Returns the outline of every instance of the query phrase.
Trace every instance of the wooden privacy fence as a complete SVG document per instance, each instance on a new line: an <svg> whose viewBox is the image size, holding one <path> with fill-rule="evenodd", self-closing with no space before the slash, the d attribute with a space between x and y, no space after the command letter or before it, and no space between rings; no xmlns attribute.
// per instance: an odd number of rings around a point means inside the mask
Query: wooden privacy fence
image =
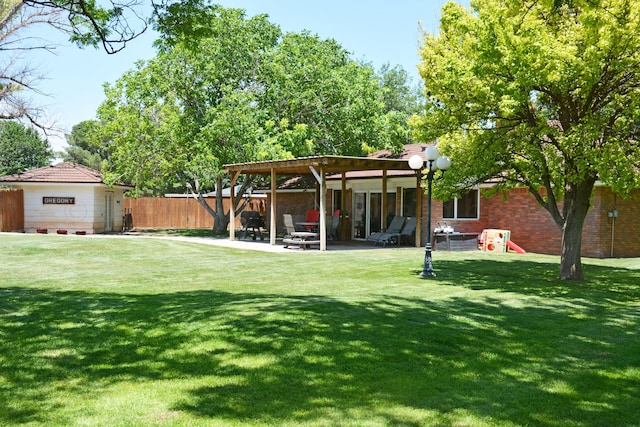
<svg viewBox="0 0 640 427"><path fill-rule="evenodd" d="M131 214L132 228L213 228L213 218L194 197L171 197L167 198L157 197L130 198L124 197L123 202L123 214ZM246 209L258 211L264 216L267 211L266 198L252 198ZM207 197L207 201L210 206L215 209L216 197ZM226 213L229 208L229 198L223 198L223 205ZM236 218L236 228L241 227L240 219Z"/></svg>
<svg viewBox="0 0 640 427"><path fill-rule="evenodd" d="M20 232L24 231L24 194L22 189L0 189L0 232Z"/></svg>

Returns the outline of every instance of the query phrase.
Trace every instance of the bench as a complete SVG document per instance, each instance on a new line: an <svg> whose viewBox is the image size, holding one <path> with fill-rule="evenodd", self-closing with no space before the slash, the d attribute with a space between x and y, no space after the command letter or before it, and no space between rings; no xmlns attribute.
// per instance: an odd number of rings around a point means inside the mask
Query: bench
<svg viewBox="0 0 640 427"><path fill-rule="evenodd" d="M320 240L305 240L297 238L284 238L282 243L285 243L285 248L288 248L290 244L291 245L296 245L300 247L300 248L304 250L308 245L319 244L320 244Z"/></svg>
<svg viewBox="0 0 640 427"><path fill-rule="evenodd" d="M307 232L297 231L290 234L292 235L283 239L283 243L285 244L285 248L287 248L291 245L295 245L299 247L304 250L307 246L315 244L320 244L319 234L314 232Z"/></svg>

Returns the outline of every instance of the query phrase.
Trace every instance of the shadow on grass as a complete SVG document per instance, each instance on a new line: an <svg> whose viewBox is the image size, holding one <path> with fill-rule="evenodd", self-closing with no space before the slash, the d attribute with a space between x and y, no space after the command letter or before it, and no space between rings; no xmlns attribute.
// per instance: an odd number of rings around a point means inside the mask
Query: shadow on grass
<svg viewBox="0 0 640 427"><path fill-rule="evenodd" d="M121 295L6 288L0 288L0 357L2 372L0 391L0 424L46 423L60 408L60 395L90 396L114 384L193 379L194 384L183 389L169 409L204 420L273 423L338 423L356 419L396 425L454 424L471 416L488 423L527 425L599 425L631 425L639 419L638 331L638 307L620 307L619 303L638 296L637 292L624 297L591 287L578 292L557 282L525 286L527 293L565 294L575 292L579 300L536 299L528 301L493 298L447 298L436 301L389 296L370 301L347 302L324 297L291 297L251 294L231 294L205 291L155 295ZM478 267L469 266L468 284L474 288L496 287L505 291L521 290L522 283L504 279L499 285L475 278ZM534 263L531 268L548 268Z"/></svg>
<svg viewBox="0 0 640 427"><path fill-rule="evenodd" d="M640 270L597 265L583 259L583 267L586 279L582 281L569 281L557 279L560 265L556 262L531 261L514 257L504 258L497 257L495 260L484 258L477 259L469 258L462 260L438 260L437 271L439 281L449 281L455 284L473 289L486 289L547 297L586 298L594 303L614 301L621 303L640 300Z"/></svg>

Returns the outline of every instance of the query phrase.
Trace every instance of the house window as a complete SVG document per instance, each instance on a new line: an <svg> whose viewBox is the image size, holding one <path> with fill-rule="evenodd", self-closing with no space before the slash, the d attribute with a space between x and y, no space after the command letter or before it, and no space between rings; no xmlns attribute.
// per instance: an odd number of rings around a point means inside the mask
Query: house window
<svg viewBox="0 0 640 427"><path fill-rule="evenodd" d="M479 219L479 193L477 189L475 190L470 190L461 197L450 200L443 203L443 219Z"/></svg>

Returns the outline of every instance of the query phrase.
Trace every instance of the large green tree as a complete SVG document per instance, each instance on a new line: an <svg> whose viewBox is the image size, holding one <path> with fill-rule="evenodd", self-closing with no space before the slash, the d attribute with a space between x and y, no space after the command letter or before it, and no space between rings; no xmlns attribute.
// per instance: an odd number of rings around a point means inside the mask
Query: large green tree
<svg viewBox="0 0 640 427"><path fill-rule="evenodd" d="M387 62L381 66L377 73L379 84L382 90L385 111L397 111L408 115L420 113L423 103L422 86L414 83L408 72L398 65L392 66Z"/></svg>
<svg viewBox="0 0 640 427"><path fill-rule="evenodd" d="M581 236L594 186L599 180L623 195L640 185L640 151L638 146L640 110L640 2L633 0L575 0L569 1L535 0L510 1L496 0L476 0L471 2L471 9L450 2L442 10L441 27L438 35L426 34L422 46L420 71L424 79L428 103L426 113L414 121L417 136L430 140L437 138L444 151L456 161L445 179L450 190L491 180L499 190L523 185L549 213L559 228L562 237L560 279L583 280L581 260Z"/></svg>
<svg viewBox="0 0 640 427"><path fill-rule="evenodd" d="M156 59L139 64L115 83L106 87L107 98L98 111L112 151L107 175L122 177L136 184L138 194L157 194L172 189L190 187L213 216L215 232L225 232L229 219L220 197L215 208L207 205L200 193L213 188L220 191L227 178L222 166L229 163L320 154L340 154L359 155L369 149L401 145L398 131L383 131L389 122L397 126L397 121L383 119L386 113L380 84L371 68L357 63L334 40L323 40L307 33L282 35L278 26L269 22L266 16L246 17L244 11L203 4L201 13L187 16L177 28L168 20L162 20L158 28L164 31L157 45L159 49ZM179 15L175 8L172 17Z"/></svg>
<svg viewBox="0 0 640 427"><path fill-rule="evenodd" d="M221 165L255 158L257 135L262 112L257 106L257 98L262 90L256 74L264 56L274 47L280 35L279 29L262 16L247 19L242 10L203 5L203 12L190 25L197 28L201 25L207 30L202 34L187 26L173 27L158 41L159 52L156 58L139 64L115 83L106 87L106 101L101 105L98 114L104 125L105 136L110 139L112 151L108 176L122 176L134 183L138 194L157 194L187 186L194 189L200 201L214 217L214 230L221 232L227 229L228 217L222 206L222 198L217 198L218 203L215 208L207 205L200 193L214 188L221 191L224 176Z"/></svg>
<svg viewBox="0 0 640 427"><path fill-rule="evenodd" d="M285 34L275 50L265 62L262 75L265 90L261 100L261 106L275 122L283 122L306 132L306 143L285 146L288 152L294 157L315 154L358 155L383 148L399 149L409 136L405 116L401 120L406 134L400 139L391 130L397 117L386 108L382 78L376 75L371 65L357 63L346 50L334 39L323 40L307 32Z"/></svg>
<svg viewBox="0 0 640 427"><path fill-rule="evenodd" d="M70 134L64 135L68 144L60 154L63 160L84 165L97 170L101 170L103 162L108 159L109 153L109 148L108 144L100 140L101 134L100 128L101 124L98 120L86 120L73 126Z"/></svg>
<svg viewBox="0 0 640 427"><path fill-rule="evenodd" d="M50 164L53 154L46 140L41 137L36 130L15 121L0 121L0 176L10 175L23 172L27 170L45 166Z"/></svg>
<svg viewBox="0 0 640 427"><path fill-rule="evenodd" d="M389 63L383 65L377 73L378 80L383 102L384 115L379 118L378 129L379 135L384 147L393 151L400 150L404 144L412 143L412 136L408 121L412 115L420 113L424 105L421 86L413 84L412 80L407 71L398 65L392 67Z"/></svg>

